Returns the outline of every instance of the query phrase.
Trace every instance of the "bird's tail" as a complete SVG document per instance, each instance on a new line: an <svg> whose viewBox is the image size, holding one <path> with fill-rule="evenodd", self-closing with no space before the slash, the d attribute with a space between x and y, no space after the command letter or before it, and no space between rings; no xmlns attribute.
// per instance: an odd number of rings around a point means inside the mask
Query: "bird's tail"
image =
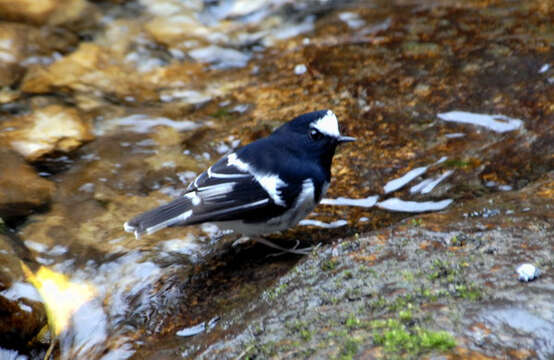
<svg viewBox="0 0 554 360"><path fill-rule="evenodd" d="M151 234L157 231L170 226L186 223L186 221L192 214L192 210L193 204L191 198L185 196L177 199L169 203L153 209L139 215L130 220L123 225L126 232L134 232L136 238L139 238L143 233Z"/></svg>

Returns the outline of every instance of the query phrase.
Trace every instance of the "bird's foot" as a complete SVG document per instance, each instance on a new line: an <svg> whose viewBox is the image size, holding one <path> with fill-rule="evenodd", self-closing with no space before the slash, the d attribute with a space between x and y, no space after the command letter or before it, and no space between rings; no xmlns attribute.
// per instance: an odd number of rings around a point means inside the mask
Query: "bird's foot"
<svg viewBox="0 0 554 360"><path fill-rule="evenodd" d="M241 236L241 237L233 241L232 246L233 248L246 243L250 242L251 238L246 236Z"/></svg>
<svg viewBox="0 0 554 360"><path fill-rule="evenodd" d="M295 246L289 249L280 246L266 239L262 238L257 238L256 241L261 243L274 249L281 250L281 252L267 255L268 256L279 256L284 254L289 253L300 255L307 255L311 253L313 249L317 247L312 246L304 248L298 248L300 243L297 239Z"/></svg>

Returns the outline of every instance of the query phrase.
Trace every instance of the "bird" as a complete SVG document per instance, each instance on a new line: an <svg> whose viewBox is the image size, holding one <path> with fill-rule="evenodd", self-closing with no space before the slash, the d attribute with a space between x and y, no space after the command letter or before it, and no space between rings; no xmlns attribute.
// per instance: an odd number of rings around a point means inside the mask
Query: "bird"
<svg viewBox="0 0 554 360"><path fill-rule="evenodd" d="M258 236L286 230L296 225L313 210L328 190L330 184L332 159L339 144L355 141L354 137L341 135L337 117L332 110L320 110L300 115L280 126L269 135L237 149L221 158L192 181L182 196L168 203L136 216L124 224L125 231L134 233L137 239L144 234L151 234L166 227L194 225L207 222L216 224L220 230L229 230L247 237ZM286 252L306 254L304 250L287 249L262 238L256 240Z"/></svg>

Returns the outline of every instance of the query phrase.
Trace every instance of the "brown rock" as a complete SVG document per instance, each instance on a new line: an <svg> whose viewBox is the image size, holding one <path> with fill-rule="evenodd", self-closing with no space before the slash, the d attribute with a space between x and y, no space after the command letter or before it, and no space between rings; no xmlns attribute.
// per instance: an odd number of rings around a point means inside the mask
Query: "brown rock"
<svg viewBox="0 0 554 360"><path fill-rule="evenodd" d="M70 152L84 143L94 139L90 123L83 120L76 109L57 105L51 105L37 110L29 115L18 117L4 123L4 128L11 129L0 135L0 143L6 143L30 161L35 161L47 154L53 152Z"/></svg>
<svg viewBox="0 0 554 360"><path fill-rule="evenodd" d="M440 46L434 43L424 43L409 41L402 44L402 50L405 56L407 57L419 59L424 58L434 58L440 56L442 51Z"/></svg>
<svg viewBox="0 0 554 360"><path fill-rule="evenodd" d="M204 40L215 31L195 20L193 15L184 13L174 17L157 17L146 24L145 28L148 33L154 38L156 42L167 45L172 45L186 39L193 39Z"/></svg>
<svg viewBox="0 0 554 360"><path fill-rule="evenodd" d="M0 87L12 85L15 82L23 75L24 68L19 65L25 55L25 45L27 42L27 34L23 26L7 23L0 23Z"/></svg>
<svg viewBox="0 0 554 360"><path fill-rule="evenodd" d="M11 0L0 0L0 17L7 20L24 22L39 25L58 25L70 23L85 19L86 16L90 20L92 5L85 0L19 0L15 1Z"/></svg>
<svg viewBox="0 0 554 360"><path fill-rule="evenodd" d="M47 322L45 309L33 286L25 281L25 277L22 270L20 261L10 244L11 240L5 236L0 234L0 273L0 345L13 347L14 345L28 343L45 326Z"/></svg>
<svg viewBox="0 0 554 360"><path fill-rule="evenodd" d="M55 62L47 67L34 67L29 70L22 82L21 89L28 93L47 93L53 91L65 91L70 90L76 93L94 94L103 93L110 97L117 96L123 99L130 96L138 101L146 99L158 99L158 95L142 74L137 74L135 69L125 64L123 59L111 49L90 43L82 43L79 48L69 55Z"/></svg>
<svg viewBox="0 0 554 360"><path fill-rule="evenodd" d="M6 217L28 215L35 208L45 205L50 201L55 189L55 185L51 182L42 178L37 175L32 167L25 163L22 158L12 151L0 148L0 189L0 217Z"/></svg>

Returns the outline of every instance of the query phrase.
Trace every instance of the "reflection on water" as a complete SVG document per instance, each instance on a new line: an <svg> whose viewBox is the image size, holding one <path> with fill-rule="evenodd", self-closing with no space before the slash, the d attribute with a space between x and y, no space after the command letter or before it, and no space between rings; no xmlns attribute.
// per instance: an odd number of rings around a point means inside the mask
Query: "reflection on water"
<svg viewBox="0 0 554 360"><path fill-rule="evenodd" d="M308 219L304 219L299 222L299 225L306 226L314 226L322 228L328 228L326 229L337 228L342 227L347 225L349 223L345 220L337 220L330 223L323 222L318 220Z"/></svg>
<svg viewBox="0 0 554 360"><path fill-rule="evenodd" d="M154 127L161 126L169 127L178 131L188 131L196 129L199 125L191 121L185 120L176 121L167 118L159 117L154 118L143 114L136 114L112 120L107 120L103 121L102 126L96 129L96 134L103 135L112 127L121 127L126 130L142 134L148 134Z"/></svg>
<svg viewBox="0 0 554 360"><path fill-rule="evenodd" d="M360 199L354 199L343 197L339 197L335 199L325 198L321 200L320 204L326 205L345 206L356 206L368 208L373 207L377 202L380 196L374 195L366 198Z"/></svg>
<svg viewBox="0 0 554 360"><path fill-rule="evenodd" d="M196 335L210 329L214 327L219 319L219 317L215 317L206 323L207 322L203 322L197 325L190 327L182 329L176 332L177 337L178 336L187 337Z"/></svg>
<svg viewBox="0 0 554 360"><path fill-rule="evenodd" d="M451 204L453 200L451 199L447 199L439 201L407 201L396 198L390 198L377 203L377 207L387 210L394 211L420 213L418 212L436 211L443 210Z"/></svg>
<svg viewBox="0 0 554 360"><path fill-rule="evenodd" d="M521 128L523 124L522 120L516 119L503 115L489 115L458 111L452 111L445 113L440 113L437 115L440 119L445 121L463 123L481 126L496 132L501 133L515 130Z"/></svg>

